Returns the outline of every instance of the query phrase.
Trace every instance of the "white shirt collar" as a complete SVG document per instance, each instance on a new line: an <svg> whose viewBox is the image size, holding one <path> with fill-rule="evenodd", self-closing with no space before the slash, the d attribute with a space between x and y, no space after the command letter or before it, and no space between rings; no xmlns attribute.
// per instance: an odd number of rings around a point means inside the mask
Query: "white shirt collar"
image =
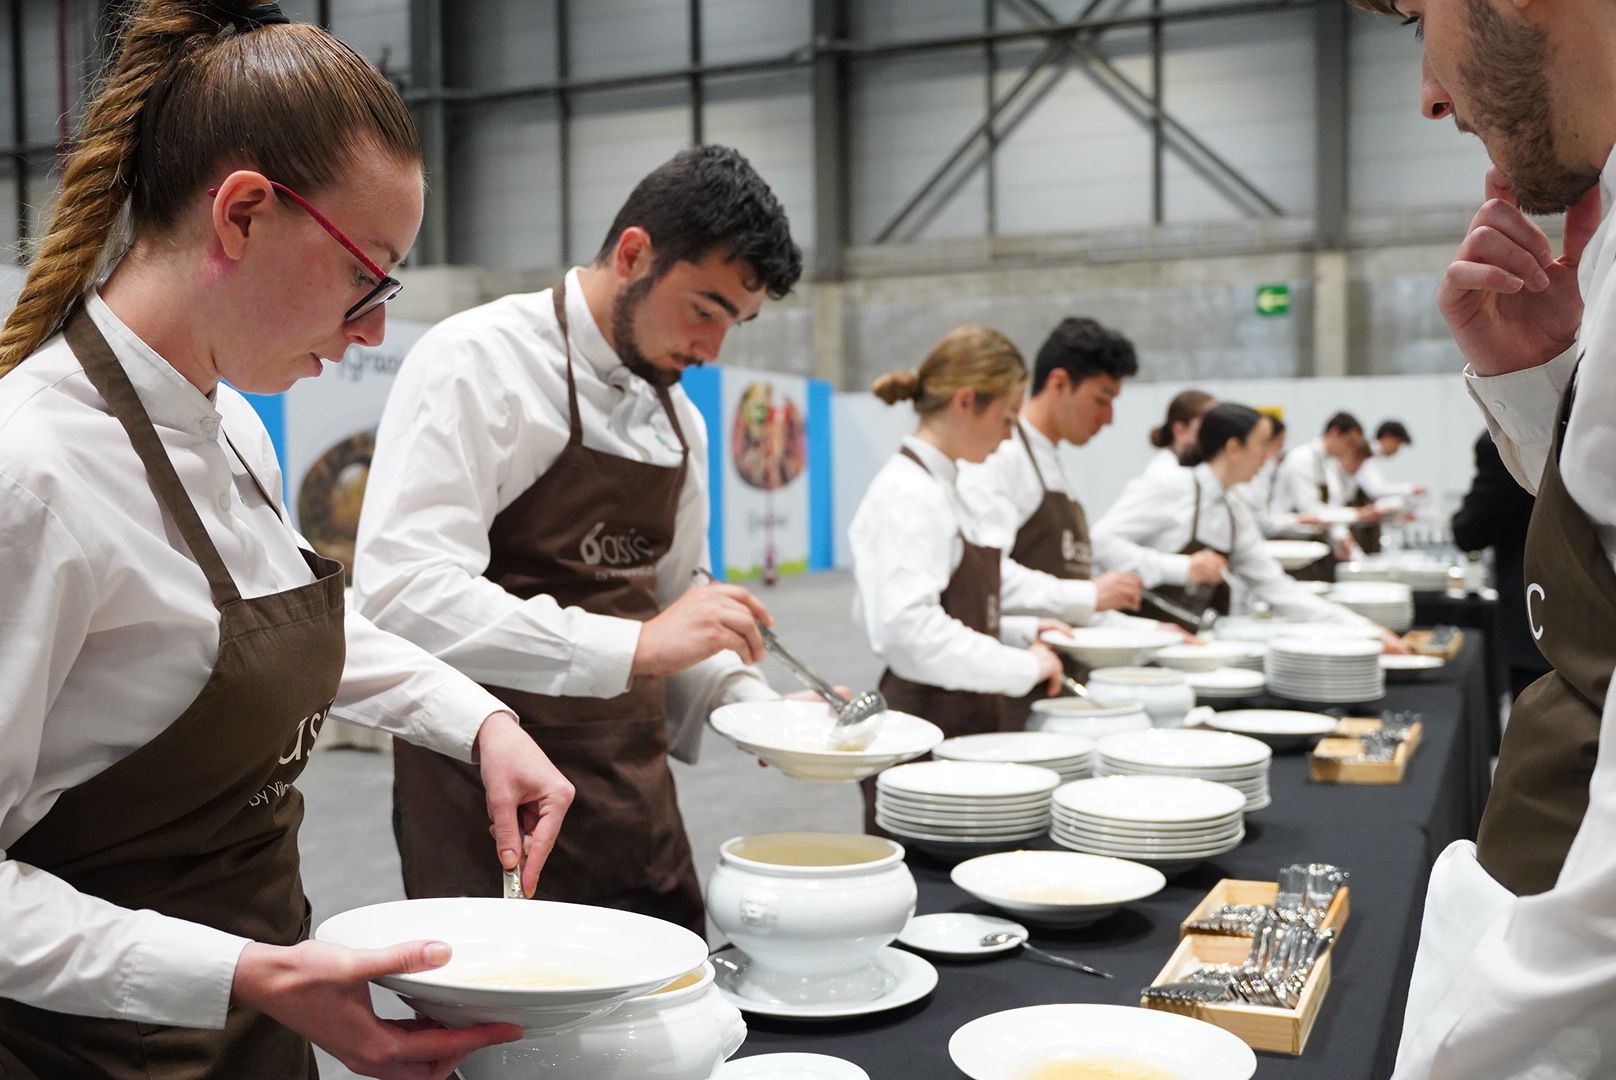
<svg viewBox="0 0 1616 1080"><path fill-rule="evenodd" d="M1201 490L1211 490L1221 497L1225 494L1225 487L1208 464L1204 462L1193 467L1193 474Z"/></svg>
<svg viewBox="0 0 1616 1080"><path fill-rule="evenodd" d="M93 290L86 299L86 310L102 333L133 385L154 426L165 427L213 439L217 437L222 419L213 402L124 324L99 295Z"/></svg>
<svg viewBox="0 0 1616 1080"><path fill-rule="evenodd" d="M1029 443L1034 449L1044 451L1053 454L1057 449L1055 442L1049 438L1032 422L1023 418L1018 418L1019 426L1026 436Z"/></svg>
<svg viewBox="0 0 1616 1080"><path fill-rule="evenodd" d="M917 456L931 475L943 483L951 487L955 484L957 473L956 463L939 449L928 442L911 435L902 439L902 445Z"/></svg>

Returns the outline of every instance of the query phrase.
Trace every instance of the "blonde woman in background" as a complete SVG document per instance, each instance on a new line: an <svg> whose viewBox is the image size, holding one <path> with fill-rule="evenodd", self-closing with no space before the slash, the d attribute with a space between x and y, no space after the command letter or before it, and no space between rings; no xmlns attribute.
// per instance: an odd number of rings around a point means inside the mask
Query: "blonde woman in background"
<svg viewBox="0 0 1616 1080"><path fill-rule="evenodd" d="M450 956L445 943L423 941L361 952L306 940L311 914L300 885L297 839L304 806L294 783L331 712L481 764L494 829L485 857L513 868L527 845L526 887L531 891L573 791L498 700L437 660L344 611L341 565L315 555L285 521L279 468L264 427L236 389L277 394L354 345L381 342L394 267L413 243L422 215L421 151L405 105L383 75L320 28L290 24L274 5L202 0L144 0L127 13L117 58L66 159L56 211L0 339L0 548L19 555L0 584L0 912L0 1075L45 1078L308 1080L316 1075L311 1040L365 1076L439 1080L475 1049L521 1035L509 1024L446 1030L429 1021L381 1022L371 1010L369 979L441 966ZM128 245L99 285L101 252Z"/></svg>
<svg viewBox="0 0 1616 1080"><path fill-rule="evenodd" d="M956 485L958 462L983 462L1010 433L1027 385L1026 365L1014 346L1000 333L977 325L954 330L937 343L917 369L883 375L872 389L887 405L911 401L920 419L916 430L876 475L855 514L849 533L856 587L854 617L887 667L879 687L892 708L928 719L952 736L1003 730L1010 725L1009 701L1045 684L1053 693L1063 672L1058 655L1036 639L1042 627L1062 625L1035 617L1002 616L1003 611L1044 609L1061 582L1008 560L1000 549L985 545L977 515L963 500Z"/></svg>

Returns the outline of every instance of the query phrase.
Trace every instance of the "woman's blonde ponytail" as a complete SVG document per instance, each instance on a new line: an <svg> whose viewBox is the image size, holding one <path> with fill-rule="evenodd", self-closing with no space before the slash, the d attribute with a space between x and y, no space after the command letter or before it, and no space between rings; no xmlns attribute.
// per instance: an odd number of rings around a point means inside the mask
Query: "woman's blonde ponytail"
<svg viewBox="0 0 1616 1080"><path fill-rule="evenodd" d="M60 329L94 283L131 190L143 108L191 39L216 33L219 24L198 12L195 3L147 3L130 17L129 27L106 83L85 116L77 142L65 162L60 193L21 292L0 333L0 377L7 373Z"/></svg>

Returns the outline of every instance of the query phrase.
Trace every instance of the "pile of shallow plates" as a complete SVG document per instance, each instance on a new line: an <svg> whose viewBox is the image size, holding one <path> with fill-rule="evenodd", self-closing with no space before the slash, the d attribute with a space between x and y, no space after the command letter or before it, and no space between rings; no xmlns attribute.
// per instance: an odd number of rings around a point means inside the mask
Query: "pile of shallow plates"
<svg viewBox="0 0 1616 1080"><path fill-rule="evenodd" d="M1261 810L1272 803L1268 781L1273 749L1263 742L1242 735L1213 731L1174 729L1156 729L1108 736L1097 743L1096 775L1162 776L1201 779L1233 787L1245 796L1245 812Z"/></svg>
<svg viewBox="0 0 1616 1080"><path fill-rule="evenodd" d="M1094 740L1082 736L1050 732L1024 731L978 734L948 739L933 749L933 756L944 760L1027 764L1056 771L1063 783L1092 775Z"/></svg>
<svg viewBox="0 0 1616 1080"><path fill-rule="evenodd" d="M1208 671L1186 673L1186 682L1195 692L1198 703L1241 700L1261 694L1266 686L1265 677L1261 670L1251 670L1244 667L1223 667Z"/></svg>
<svg viewBox="0 0 1616 1080"><path fill-rule="evenodd" d="M1443 591L1448 585L1450 564L1416 552L1407 552L1374 556L1341 564L1337 569L1337 581L1391 581L1405 584L1415 591Z"/></svg>
<svg viewBox="0 0 1616 1080"><path fill-rule="evenodd" d="M1380 663L1381 647L1379 641L1341 636L1331 637L1278 637L1270 642L1265 671L1269 692L1278 696L1306 702L1332 704L1360 703L1378 700L1385 695L1385 675Z"/></svg>
<svg viewBox="0 0 1616 1080"><path fill-rule="evenodd" d="M1056 789L1050 835L1060 845L1074 850L1145 863L1173 874L1236 848L1244 838L1244 795L1230 786L1197 779L1157 776L1116 776L1071 782Z"/></svg>
<svg viewBox="0 0 1616 1080"><path fill-rule="evenodd" d="M1357 613L1388 629L1401 633L1413 627L1415 611L1411 586L1401 582L1352 581L1339 583L1326 595L1328 599Z"/></svg>
<svg viewBox="0 0 1616 1080"><path fill-rule="evenodd" d="M921 849L944 855L963 855L1014 846L1045 833L1049 825L1051 792L1062 782L1059 774L1050 769L1014 763L938 761L904 765L886 770L876 778L876 822L895 838Z"/></svg>
<svg viewBox="0 0 1616 1080"><path fill-rule="evenodd" d="M1262 658L1267 650L1261 645L1248 642L1216 640L1191 644L1176 644L1160 651L1152 658L1156 665L1191 672L1208 671L1223 667L1244 666L1260 671Z"/></svg>

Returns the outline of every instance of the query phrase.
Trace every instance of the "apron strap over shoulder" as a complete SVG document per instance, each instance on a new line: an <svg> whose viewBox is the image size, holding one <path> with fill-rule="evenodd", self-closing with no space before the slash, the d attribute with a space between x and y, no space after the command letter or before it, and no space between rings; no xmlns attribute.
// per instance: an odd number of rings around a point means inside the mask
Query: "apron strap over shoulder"
<svg viewBox="0 0 1616 1080"><path fill-rule="evenodd" d="M1044 478L1019 417L1015 420L1015 428L1022 444L1026 451L1033 468L1041 489L1047 492L1049 488Z"/></svg>
<svg viewBox="0 0 1616 1080"><path fill-rule="evenodd" d="M568 399L569 408L570 442L575 445L581 445L582 441L581 419L579 414L570 340L570 332L566 313L565 296L566 283L564 278L552 288L552 299L555 313L562 335L566 360Z"/></svg>
<svg viewBox="0 0 1616 1080"><path fill-rule="evenodd" d="M137 454L147 470L160 503L167 510L206 577L215 607L221 608L240 599L240 593L171 462L150 419L124 369L86 311L81 309L65 328L66 340L94 387L127 432Z"/></svg>

